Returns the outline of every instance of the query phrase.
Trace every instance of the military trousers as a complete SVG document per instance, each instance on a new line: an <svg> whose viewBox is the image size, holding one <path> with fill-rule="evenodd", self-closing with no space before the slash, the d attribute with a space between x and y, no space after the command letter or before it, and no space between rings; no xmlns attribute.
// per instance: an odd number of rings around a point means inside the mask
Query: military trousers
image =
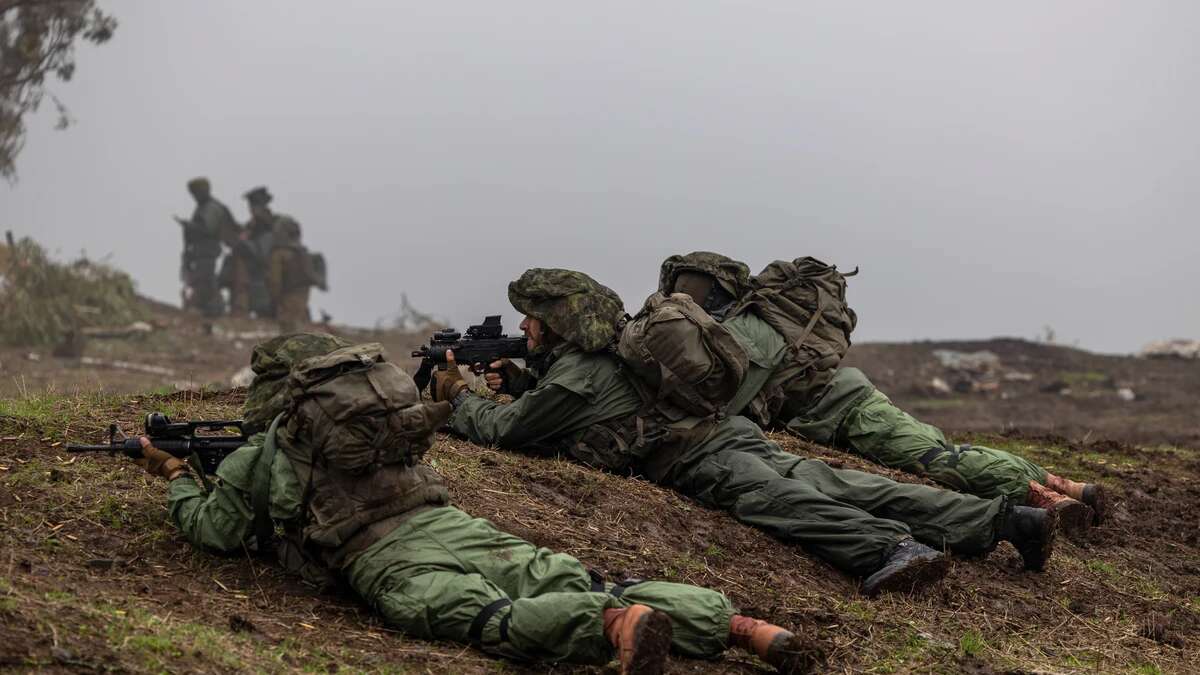
<svg viewBox="0 0 1200 675"><path fill-rule="evenodd" d="M379 612L389 624L415 637L475 644L486 652L514 659L591 664L607 663L616 655L603 633L602 610L640 603L668 613L674 624L673 650L690 657L713 658L725 650L733 610L727 598L718 592L687 585L648 581L624 587L597 583L578 559L538 547L499 530L488 521L472 517L452 507L441 507L418 513L356 558L346 570L350 585Z"/></svg>
<svg viewBox="0 0 1200 675"><path fill-rule="evenodd" d="M1046 471L1038 465L1006 451L980 446L955 446L949 443L941 430L919 421L897 407L856 368L840 368L830 383L803 413L786 422L788 432L816 443L846 449L882 465L925 476L951 488L983 497L1006 496L1017 504L1026 504L1030 481L1045 483Z"/></svg>
<svg viewBox="0 0 1200 675"><path fill-rule="evenodd" d="M730 417L719 423L702 441L679 453L665 470L650 477L696 499L707 506L727 510L740 521L759 528L785 542L797 544L851 575L865 576L880 568L901 540L910 536L928 545L966 555L980 555L993 549L1006 511L1006 498L985 499L924 485L900 483L879 475L856 471L835 469L822 462L790 454L765 437L759 427L745 417Z"/></svg>
<svg viewBox="0 0 1200 675"><path fill-rule="evenodd" d="M310 322L309 304L310 294L310 287L304 287L283 292L275 302L275 317L281 324L290 329L298 328Z"/></svg>
<svg viewBox="0 0 1200 675"><path fill-rule="evenodd" d="M218 259L214 257L193 257L188 261L185 269L186 275L186 282L192 292L190 307L195 308L206 316L220 316L224 311L224 303L219 290L216 270Z"/></svg>

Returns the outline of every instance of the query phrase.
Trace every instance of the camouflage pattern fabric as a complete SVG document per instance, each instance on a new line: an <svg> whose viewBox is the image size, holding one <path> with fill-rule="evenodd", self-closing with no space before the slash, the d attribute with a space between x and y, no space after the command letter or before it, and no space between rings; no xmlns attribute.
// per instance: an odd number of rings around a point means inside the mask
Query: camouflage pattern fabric
<svg viewBox="0 0 1200 675"><path fill-rule="evenodd" d="M735 299L739 299L751 288L750 269L746 264L718 253L702 251L698 251L683 255L674 255L663 261L660 271L659 291L666 296L673 292L676 279L680 273L689 271L707 274L713 277L718 284Z"/></svg>
<svg viewBox="0 0 1200 675"><path fill-rule="evenodd" d="M288 379L292 366L312 357L325 355L335 350L349 346L349 342L328 334L318 333L296 333L276 337L254 347L251 363L255 378L250 387L243 409L243 415L248 433L264 432L274 417L285 410L290 400Z"/></svg>
<svg viewBox="0 0 1200 675"><path fill-rule="evenodd" d="M518 311L543 321L556 333L587 352L597 351L611 344L615 338L617 326L624 315L623 302L615 292L583 273L564 269L533 268L528 270L518 279L509 285L508 292L510 302Z"/></svg>

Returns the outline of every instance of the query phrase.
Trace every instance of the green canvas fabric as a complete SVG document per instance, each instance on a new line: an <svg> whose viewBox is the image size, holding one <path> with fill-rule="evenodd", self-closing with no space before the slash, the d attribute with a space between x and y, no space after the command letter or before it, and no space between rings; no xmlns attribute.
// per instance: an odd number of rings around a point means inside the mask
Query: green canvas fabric
<svg viewBox="0 0 1200 675"><path fill-rule="evenodd" d="M292 366L312 357L323 355L338 349L350 346L349 342L337 337L322 333L292 333L278 336L255 346L251 358L251 369L256 375L249 388L243 408L243 417L249 432L263 431L278 414L285 411L290 401L288 379Z"/></svg>
<svg viewBox="0 0 1200 675"><path fill-rule="evenodd" d="M856 368L841 368L819 398L799 415L788 421L786 427L789 432L817 443L848 449L882 465L929 477L939 483L958 490L983 497L1006 496L1020 505L1026 502L1030 481L1045 483L1046 472L1042 467L1007 451L981 446L953 447L939 429L919 421L897 407ZM924 465L919 460L927 451L939 447L948 449Z"/></svg>
<svg viewBox="0 0 1200 675"><path fill-rule="evenodd" d="M666 258L660 268L659 292L668 295L675 291L675 281L682 272L695 272L709 275L735 300L743 297L751 289L751 276L749 267L744 263L718 253L703 251L698 251L687 254L675 255Z"/></svg>
<svg viewBox="0 0 1200 675"><path fill-rule="evenodd" d="M704 440L682 454L657 477L657 481L694 497L707 506L727 510L741 522L754 526L788 543L794 543L852 575L865 576L879 568L902 538L910 536L934 548L971 556L985 553L994 548L1008 501L1002 497L987 499L922 485L900 483L876 474L832 468L823 462L792 455L767 439L755 424L742 416L724 419Z"/></svg>
<svg viewBox="0 0 1200 675"><path fill-rule="evenodd" d="M606 592L591 592L591 579L585 567L575 558L535 546L496 529L492 524L447 506L425 510L404 521L352 560L343 573L351 588L381 614L390 626L416 637L467 642L469 627L482 608L503 597L513 603L495 614L484 627L482 648L489 653L523 660L536 659L592 664L608 662L615 655L602 633L602 609L640 603L670 613L675 629L673 648L683 655L713 659L725 649L733 607L723 594L698 587L664 582L645 582L629 588L619 599ZM261 448L262 434L222 463L221 484L208 495L188 476L170 482L168 496L171 518L191 543L208 551L239 553L251 535L253 517L248 489ZM272 464L270 514L280 521L299 518L301 486L288 460L280 453ZM507 623L508 642L500 639L500 623Z"/></svg>
<svg viewBox="0 0 1200 675"><path fill-rule="evenodd" d="M789 454L767 439L753 422L740 416L718 422L693 419L657 426L643 419L648 444L636 448L625 438L631 457L613 457L579 446L581 437L598 443L604 435L597 425L619 432L640 408L636 389L621 376L619 359L610 354L584 354L576 349L552 364L535 388L509 405L469 396L451 418L451 429L477 443L523 452L559 452L591 465L619 472L641 471L652 480L718 508L785 541L798 544L851 574L874 572L903 536L912 535L928 543L967 554L984 553L994 545L999 521L1006 503L1003 498L989 500L921 485L901 484L881 476L834 470L823 463ZM574 393L567 385L587 393ZM624 418L614 414L624 408Z"/></svg>
<svg viewBox="0 0 1200 675"><path fill-rule="evenodd" d="M503 447L530 453L565 452L593 425L634 414L642 405L642 396L626 374L619 359L607 352L591 353L569 343L555 348L547 360L548 365L533 387L511 403L506 404L476 396L468 397L455 411L449 421L449 429L479 445Z"/></svg>
<svg viewBox="0 0 1200 675"><path fill-rule="evenodd" d="M614 656L602 633L602 609L640 603L670 613L675 629L673 648L686 656L713 658L725 649L732 607L723 594L692 586L662 582L643 582L617 598L606 592L591 592L592 580L583 564L573 557L538 547L496 529L490 522L470 516L449 506L418 514L368 550L347 570L350 583L391 625L420 638L467 642L469 626L482 609L498 599L509 599L513 603L494 614L483 629L483 649L509 658L603 664ZM500 624L507 623L508 642L500 640Z"/></svg>
<svg viewBox="0 0 1200 675"><path fill-rule="evenodd" d="M618 324L624 316L623 302L615 292L581 272L562 269L533 268L528 270L518 279L510 283L508 289L509 301L518 311L543 321L558 335L588 352L600 350L610 345L615 338Z"/></svg>

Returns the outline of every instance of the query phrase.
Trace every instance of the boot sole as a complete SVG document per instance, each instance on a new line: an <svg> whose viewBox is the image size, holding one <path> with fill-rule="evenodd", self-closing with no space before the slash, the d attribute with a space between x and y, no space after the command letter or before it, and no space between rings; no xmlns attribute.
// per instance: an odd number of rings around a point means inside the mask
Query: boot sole
<svg viewBox="0 0 1200 675"><path fill-rule="evenodd" d="M622 675L661 675L665 666L665 660L671 646L672 636L672 624L668 615L659 611L653 611L640 620L634 631L634 649L629 661L621 670Z"/></svg>
<svg viewBox="0 0 1200 675"><path fill-rule="evenodd" d="M1021 554L1025 569L1039 572L1044 571L1046 565L1052 555L1055 538L1058 527L1058 513L1053 510L1046 511L1046 516L1042 531L1042 540L1036 548L1026 553L1027 549L1018 549Z"/></svg>
<svg viewBox="0 0 1200 675"><path fill-rule="evenodd" d="M816 672L825 661L825 651L816 643L808 642L796 635L791 635L772 643L764 660L775 669L781 675L804 675L808 673Z"/></svg>
<svg viewBox="0 0 1200 675"><path fill-rule="evenodd" d="M1092 508L1081 502L1073 500L1067 502L1061 502L1052 509L1057 518L1059 531L1071 537L1077 537L1087 532L1092 525L1094 517Z"/></svg>
<svg viewBox="0 0 1200 675"><path fill-rule="evenodd" d="M1107 515L1108 503L1107 493L1101 485L1093 483L1090 490L1085 488L1082 501L1093 510L1092 525L1100 525L1104 520Z"/></svg>
<svg viewBox="0 0 1200 675"><path fill-rule="evenodd" d="M950 559L943 555L918 558L884 580L867 593L868 597L873 597L885 592L909 592L941 580L949 570Z"/></svg>

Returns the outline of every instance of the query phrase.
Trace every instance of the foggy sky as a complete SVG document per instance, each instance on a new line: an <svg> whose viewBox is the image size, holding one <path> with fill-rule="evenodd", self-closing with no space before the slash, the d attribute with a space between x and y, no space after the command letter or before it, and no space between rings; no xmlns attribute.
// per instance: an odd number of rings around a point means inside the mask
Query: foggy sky
<svg viewBox="0 0 1200 675"><path fill-rule="evenodd" d="M54 132L50 110L32 119L16 185L0 185L0 228L35 237L65 257L86 250L132 272L147 295L178 302L179 228L169 217L194 208L183 184L195 174L211 177L216 195L244 221L246 189L269 184L278 211L298 218L309 247L327 254L333 290L313 297L340 322L369 325L396 310L402 290L418 308L463 324L499 312L513 332L519 318L506 301L505 284L531 266L581 268L620 293L632 313L655 286L659 261L673 253L709 248L745 260L755 272L772 259L812 255L862 273L850 281L850 300L861 316L856 341L1034 336L1050 325L1061 341L1100 351L1133 351L1152 338L1200 336L1200 312L1196 311L1200 153L1199 4L1192 2L775 2L442 3L254 1L156 2L101 2L121 23L110 44L81 49L75 81L53 88L77 121L68 131Z"/></svg>

